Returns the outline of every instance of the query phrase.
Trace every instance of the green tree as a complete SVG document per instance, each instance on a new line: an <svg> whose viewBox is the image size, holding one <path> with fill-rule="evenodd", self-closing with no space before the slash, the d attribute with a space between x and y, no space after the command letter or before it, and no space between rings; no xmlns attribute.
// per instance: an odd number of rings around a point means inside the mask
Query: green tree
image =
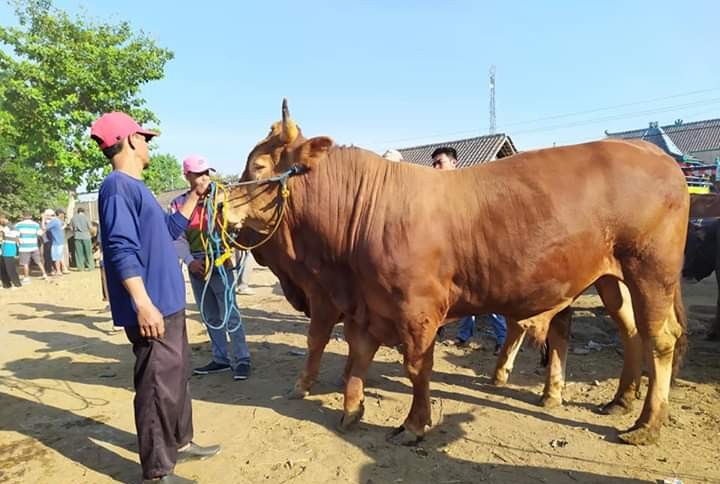
<svg viewBox="0 0 720 484"><path fill-rule="evenodd" d="M173 155L165 154L152 155L149 167L143 171L144 182L156 195L165 191L173 190L187 187L188 185L182 173L182 169L180 163Z"/></svg>
<svg viewBox="0 0 720 484"><path fill-rule="evenodd" d="M160 47L143 32L135 33L127 21L115 24L90 20L81 16L73 17L53 6L51 0L15 0L14 5L19 25L12 27L0 25L0 173L7 177L27 169L42 179L41 189L47 193L74 190L84 182L89 190L95 187L107 162L88 136L88 127L100 113L117 110L127 112L141 123L158 122L157 117L146 107L140 91L143 85L164 76L165 65L174 56L170 51ZM38 188L38 180L17 181L14 185L31 190ZM26 203L32 203L30 193L12 192L19 198L27 197ZM5 186L0 185L0 208L7 193Z"/></svg>

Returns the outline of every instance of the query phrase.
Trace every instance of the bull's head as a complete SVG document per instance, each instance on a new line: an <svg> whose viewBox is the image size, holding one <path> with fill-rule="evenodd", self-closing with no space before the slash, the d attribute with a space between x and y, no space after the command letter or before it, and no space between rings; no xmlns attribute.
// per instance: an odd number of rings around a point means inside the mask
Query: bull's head
<svg viewBox="0 0 720 484"><path fill-rule="evenodd" d="M325 156L334 142L328 137L304 138L299 127L290 117L286 98L282 104L282 120L273 124L268 135L256 145L247 158L246 166L240 181L245 182L259 181L283 174L294 166L304 168L304 171L312 171ZM227 202L227 218L229 225L237 227L247 227L260 232L266 232L275 221L280 200L281 192L278 182L264 184L242 184L232 189Z"/></svg>

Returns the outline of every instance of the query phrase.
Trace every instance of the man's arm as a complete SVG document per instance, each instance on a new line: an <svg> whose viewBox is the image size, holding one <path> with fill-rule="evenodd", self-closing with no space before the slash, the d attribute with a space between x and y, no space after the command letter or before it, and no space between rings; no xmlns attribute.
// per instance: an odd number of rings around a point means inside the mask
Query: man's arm
<svg viewBox="0 0 720 484"><path fill-rule="evenodd" d="M208 189L209 183L199 183L187 193L183 206L176 205L176 212L166 216L166 221L171 237L175 240L186 230L188 221L191 217L198 203L205 195Z"/></svg>
<svg viewBox="0 0 720 484"><path fill-rule="evenodd" d="M164 323L162 315L156 308L148 295L142 279L142 266L139 256L141 248L139 229L138 215L127 200L121 195L113 195L101 201L100 206L101 218L101 230L105 240L104 257L114 268L133 301L137 311L138 324L141 336L148 338L161 338L164 334Z"/></svg>
<svg viewBox="0 0 720 484"><path fill-rule="evenodd" d="M139 328L141 336L151 339L158 339L163 337L165 332L163 316L155 306L148 295L143 281L140 276L135 276L121 280L130 295L136 308Z"/></svg>

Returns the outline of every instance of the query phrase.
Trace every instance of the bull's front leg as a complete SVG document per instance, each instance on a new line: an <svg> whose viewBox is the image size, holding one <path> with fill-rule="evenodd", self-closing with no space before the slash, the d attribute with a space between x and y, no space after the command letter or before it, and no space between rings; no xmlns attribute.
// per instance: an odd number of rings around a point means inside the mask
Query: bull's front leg
<svg viewBox="0 0 720 484"><path fill-rule="evenodd" d="M417 325L414 331L419 334L413 334L404 345L405 352L404 365L413 387L413 398L410 411L402 426L392 430L387 437L388 442L398 445L414 445L423 439L427 427L432 425L431 417L430 394L429 384L433 366L434 337L435 331L432 324Z"/></svg>
<svg viewBox="0 0 720 484"><path fill-rule="evenodd" d="M513 368L515 359L525 337L526 331L517 320L506 317L507 327L507 334L505 342L498 356L493 380L493 384L499 386L504 386L507 382Z"/></svg>
<svg viewBox="0 0 720 484"><path fill-rule="evenodd" d="M307 354L304 369L301 375L296 382L294 387L287 396L291 399L301 399L308 395L312 386L316 381L319 373L320 363L325 348L331 336L334 327L341 317L340 313L328 302L312 304L311 317L307 340Z"/></svg>
<svg viewBox="0 0 720 484"><path fill-rule="evenodd" d="M379 342L368 333L366 328L360 328L351 320L345 320L345 333L349 346L349 362L346 366L346 376L344 400L344 413L338 429L342 432L350 430L362 417L364 413L364 382L368 369L379 346Z"/></svg>

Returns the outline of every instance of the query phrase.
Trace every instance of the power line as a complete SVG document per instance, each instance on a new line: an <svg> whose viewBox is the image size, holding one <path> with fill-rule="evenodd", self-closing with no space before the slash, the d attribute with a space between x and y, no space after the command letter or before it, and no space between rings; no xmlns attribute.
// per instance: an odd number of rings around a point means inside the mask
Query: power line
<svg viewBox="0 0 720 484"><path fill-rule="evenodd" d="M597 112L606 111L614 109L664 100L671 99L720 90L720 86L711 88L704 89L628 103L582 111L549 116L523 121L509 123L502 125L500 131L508 131L504 128L525 124L530 124L541 121L546 120L558 119ZM579 123L592 124L597 118L597 122L620 119L633 116L645 114L653 114L668 111L676 110L706 103L711 103L715 100L710 100L686 104L656 108L646 111L616 114L610 117L596 118L576 122ZM444 137L477 133L477 130L463 130L459 131L440 133L387 140L380 140L378 143L390 144L423 139ZM535 130L558 129L558 127L548 127L530 128L530 131L519 131L513 133L520 133L535 132ZM569 127L574 127L574 125L569 125ZM567 127L563 125L559 127Z"/></svg>
<svg viewBox="0 0 720 484"><path fill-rule="evenodd" d="M566 129L595 124L602 122L612 121L666 112L676 111L693 107L720 103L720 98L715 98L676 105L660 107L647 110L622 113L596 118L592 118L584 120L580 120L565 124L544 126L511 132L513 135L540 132L566 128ZM468 134L476 134L478 130L465 130L440 134L421 136L417 136L410 138L380 141L378 142L389 144L420 139L435 138ZM501 132L508 132L504 129L500 129ZM709 110L703 112L710 112Z"/></svg>
<svg viewBox="0 0 720 484"><path fill-rule="evenodd" d="M574 122L573 123L527 129L513 132L513 134L520 134L547 131L563 128L571 128L595 124L602 122L611 121L647 115L680 110L690 107L720 103L720 98L705 100L673 106L669 106L647 110L628 113L624 113L597 118L593 118Z"/></svg>
<svg viewBox="0 0 720 484"><path fill-rule="evenodd" d="M531 120L522 121L505 124L504 126L513 126L525 124L531 124L536 122L575 116L577 115L586 114L610 110L631 106L649 103L664 100L704 93L720 90L720 87L714 87L714 88L692 91L684 93L649 99L647 100L621 104L612 106L581 111L538 118Z"/></svg>

